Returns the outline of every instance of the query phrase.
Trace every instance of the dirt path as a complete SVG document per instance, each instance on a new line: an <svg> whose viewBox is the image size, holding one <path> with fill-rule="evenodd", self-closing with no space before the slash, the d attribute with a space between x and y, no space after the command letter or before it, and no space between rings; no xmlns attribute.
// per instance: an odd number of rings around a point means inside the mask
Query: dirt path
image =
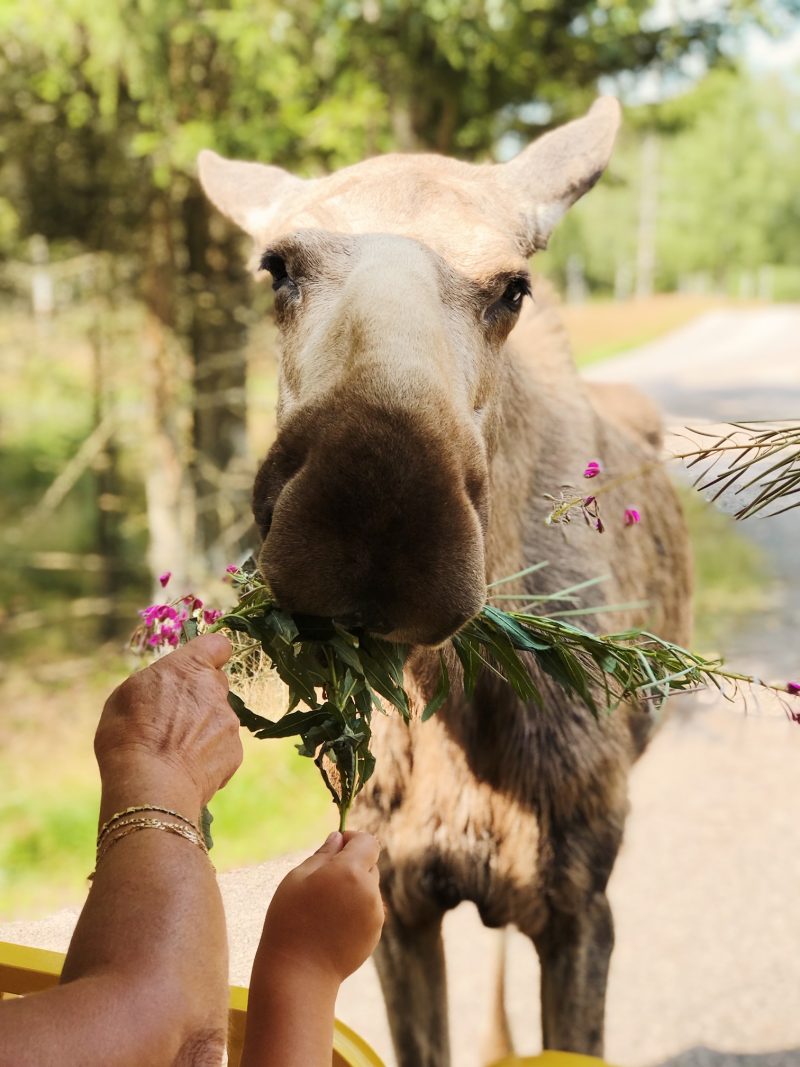
<svg viewBox="0 0 800 1067"><path fill-rule="evenodd" d="M632 809L624 846L609 888L618 932L608 988L607 1059L627 1067L670 1064L681 1067L800 1067L800 729L766 701L746 717L742 710L704 698L674 703L672 715L635 770L631 784ZM593 377L637 382L666 408L671 420L800 417L800 307L712 312L664 339L594 370ZM728 649L730 660L760 675L786 678L800 675L800 512L769 521L752 521L741 529L767 547L782 579L782 605L754 622ZM446 933L454 1067L480 1067L480 1036L489 1013L492 961L497 935L481 928L473 908L465 905L446 917ZM231 930L233 981L246 982L264 910L278 878L290 866L288 860L226 875L221 878ZM507 1000L518 1051L534 1052L539 1048L538 971L533 950L521 936L511 934ZM369 964L344 985L337 1014L361 1033L392 1063L387 1026L374 971ZM65 911L47 921L0 927L0 937L53 948L67 943L75 913Z"/></svg>

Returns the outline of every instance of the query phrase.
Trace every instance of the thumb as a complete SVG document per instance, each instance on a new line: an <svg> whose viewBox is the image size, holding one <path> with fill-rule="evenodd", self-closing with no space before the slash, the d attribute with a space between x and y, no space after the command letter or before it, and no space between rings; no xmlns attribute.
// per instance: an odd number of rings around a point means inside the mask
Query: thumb
<svg viewBox="0 0 800 1067"><path fill-rule="evenodd" d="M334 855L341 851L344 846L344 838L342 833L338 831L331 832L322 845L316 850L315 855Z"/></svg>
<svg viewBox="0 0 800 1067"><path fill-rule="evenodd" d="M233 649L230 641L222 633L209 633L195 638L182 647L174 654L195 660L197 663L220 669L231 656Z"/></svg>

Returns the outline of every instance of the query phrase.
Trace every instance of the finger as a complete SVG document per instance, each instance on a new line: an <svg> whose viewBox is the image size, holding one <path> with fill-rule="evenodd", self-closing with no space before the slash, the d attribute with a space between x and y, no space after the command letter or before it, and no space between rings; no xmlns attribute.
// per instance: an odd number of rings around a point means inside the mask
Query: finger
<svg viewBox="0 0 800 1067"><path fill-rule="evenodd" d="M221 688L227 693L230 689L230 679L223 669L220 668L215 671L215 677Z"/></svg>
<svg viewBox="0 0 800 1067"><path fill-rule="evenodd" d="M338 831L331 832L321 846L316 850L315 855L326 854L334 855L342 850L344 846L344 835Z"/></svg>
<svg viewBox="0 0 800 1067"><path fill-rule="evenodd" d="M230 641L221 633L210 633L194 638L174 654L195 660L198 663L220 669L229 659L233 651L233 647Z"/></svg>
<svg viewBox="0 0 800 1067"><path fill-rule="evenodd" d="M380 845L376 838L370 834L362 832L357 832L349 836L342 849L341 854L354 861L367 870L376 865L380 852Z"/></svg>

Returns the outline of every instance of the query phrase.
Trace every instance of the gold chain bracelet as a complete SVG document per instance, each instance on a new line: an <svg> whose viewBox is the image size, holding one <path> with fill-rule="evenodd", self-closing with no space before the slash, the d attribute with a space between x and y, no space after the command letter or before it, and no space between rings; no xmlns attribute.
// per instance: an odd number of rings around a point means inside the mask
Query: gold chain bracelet
<svg viewBox="0 0 800 1067"><path fill-rule="evenodd" d="M191 820L179 812L163 807L155 805L139 805L129 807L111 816L103 825L98 834L97 844L99 846L103 838L110 829L119 821L129 815L149 811L161 813L175 817L194 829L199 832L199 827Z"/></svg>
<svg viewBox="0 0 800 1067"><path fill-rule="evenodd" d="M178 815L186 825L155 818L122 818L134 812L127 811L118 813L104 825L98 839L95 869L89 876L89 881L93 880L100 863L117 842L141 830L156 829L181 837L195 844L208 856L208 852L203 835L199 828L182 816ZM137 810L160 810L162 809L145 807ZM171 815L176 813L166 812Z"/></svg>

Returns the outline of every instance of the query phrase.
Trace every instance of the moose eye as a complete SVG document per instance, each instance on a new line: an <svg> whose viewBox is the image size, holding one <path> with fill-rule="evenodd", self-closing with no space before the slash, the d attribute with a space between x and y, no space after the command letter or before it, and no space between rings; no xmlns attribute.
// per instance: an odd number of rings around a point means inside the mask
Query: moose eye
<svg viewBox="0 0 800 1067"><path fill-rule="evenodd" d="M280 256L274 253L267 251L262 257L260 262L259 269L268 271L272 276L272 288L276 292L287 285L295 286L293 281L288 274L285 260Z"/></svg>
<svg viewBox="0 0 800 1067"><path fill-rule="evenodd" d="M518 312L526 295L531 295L531 286L529 278L523 275L520 275L509 282L506 287L501 298L501 303L505 305L514 312Z"/></svg>

